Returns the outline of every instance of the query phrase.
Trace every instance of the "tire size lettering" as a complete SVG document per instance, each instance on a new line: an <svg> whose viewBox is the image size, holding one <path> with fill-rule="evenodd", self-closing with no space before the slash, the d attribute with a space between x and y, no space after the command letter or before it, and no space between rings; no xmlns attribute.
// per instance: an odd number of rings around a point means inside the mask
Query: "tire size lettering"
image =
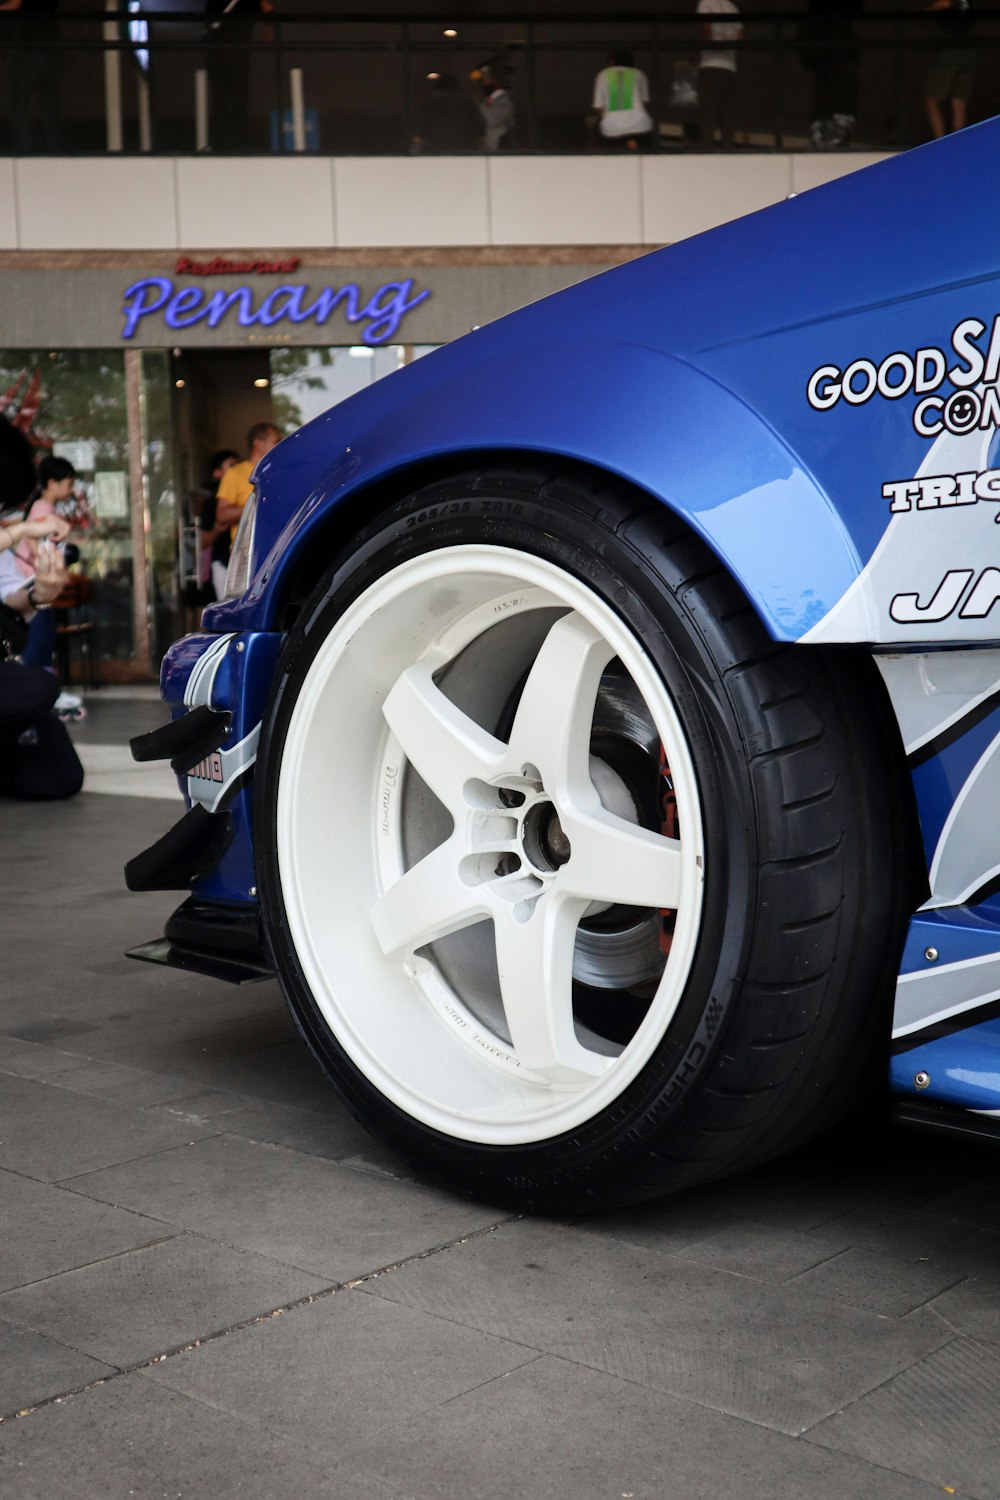
<svg viewBox="0 0 1000 1500"><path fill-rule="evenodd" d="M466 514L470 511L471 502L467 500L451 502L428 508L408 517L405 524L408 529L421 525L440 520L450 516Z"/></svg>

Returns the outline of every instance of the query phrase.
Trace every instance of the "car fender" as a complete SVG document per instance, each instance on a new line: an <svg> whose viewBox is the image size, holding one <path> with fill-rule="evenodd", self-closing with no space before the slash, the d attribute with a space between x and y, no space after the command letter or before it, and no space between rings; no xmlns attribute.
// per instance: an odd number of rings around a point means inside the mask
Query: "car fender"
<svg viewBox="0 0 1000 1500"><path fill-rule="evenodd" d="M388 378L381 415L358 432L352 420L352 399L284 442L259 476L255 577L243 598L207 610L204 624L212 630L274 629L288 581L337 507L395 476L406 494L408 470L433 462L462 464L484 454L548 455L594 465L630 482L660 500L700 535L739 582L775 639L796 641L834 606L861 571L861 561L834 503L768 424L741 399L687 362L634 342L564 341L475 361L454 356L475 334L444 351L458 366L443 379L429 379L439 354ZM293 510L287 497L305 495Z"/></svg>

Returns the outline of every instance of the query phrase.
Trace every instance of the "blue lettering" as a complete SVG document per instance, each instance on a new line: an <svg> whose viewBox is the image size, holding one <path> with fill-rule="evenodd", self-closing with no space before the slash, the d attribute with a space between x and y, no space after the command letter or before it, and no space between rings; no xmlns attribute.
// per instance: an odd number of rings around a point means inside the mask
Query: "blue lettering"
<svg viewBox="0 0 1000 1500"><path fill-rule="evenodd" d="M123 311L127 315L122 337L127 339L132 337L140 320L148 314L162 308L173 291L173 283L166 277L152 277L135 282L125 291ZM146 301L143 294L150 289L155 289L158 294Z"/></svg>
<svg viewBox="0 0 1000 1500"><path fill-rule="evenodd" d="M327 321L341 300L346 299L345 318L350 322L356 322L363 314L358 310L359 292L357 285L349 283L341 288L323 288L312 305L302 310L302 321L312 316L320 326Z"/></svg>
<svg viewBox="0 0 1000 1500"><path fill-rule="evenodd" d="M370 346L382 344L396 335L404 316L432 295L428 289L413 294L414 279L385 283L362 306L362 294L357 283L321 288L310 304L303 305L311 289L305 285L283 285L270 291L255 310L251 286L242 285L230 291L219 289L206 299L202 288L188 287L175 290L173 282L167 277L149 277L133 283L125 292L123 311L125 315L123 338L131 339L143 317L162 310L166 326L177 331L206 319L208 327L216 328L233 307L240 327L258 324L269 327L286 320L296 325L311 320L322 327L339 308L348 323L368 322L361 338Z"/></svg>
<svg viewBox="0 0 1000 1500"><path fill-rule="evenodd" d="M187 327L201 320L205 314L205 309L202 305L203 294L200 288L185 288L175 293L168 305L164 314L164 319L168 327L175 329Z"/></svg>
<svg viewBox="0 0 1000 1500"><path fill-rule="evenodd" d="M209 299L207 305L207 325L215 329L229 308L236 304L239 308L237 316L241 326L248 326L255 321L252 305L252 299L250 287L242 286L229 293L222 290L216 291Z"/></svg>
<svg viewBox="0 0 1000 1500"><path fill-rule="evenodd" d="M282 286L270 292L265 298L259 310L256 320L265 326L271 326L286 317L295 324L305 321L309 315L309 310L303 312L301 304L307 289L304 285L298 286Z"/></svg>
<svg viewBox="0 0 1000 1500"><path fill-rule="evenodd" d="M410 300L406 300L413 287L413 278L403 281L386 283L375 292L359 316L374 319L362 335L365 344L375 345L385 342L395 334L404 316L410 311L430 296L430 291L425 289Z"/></svg>

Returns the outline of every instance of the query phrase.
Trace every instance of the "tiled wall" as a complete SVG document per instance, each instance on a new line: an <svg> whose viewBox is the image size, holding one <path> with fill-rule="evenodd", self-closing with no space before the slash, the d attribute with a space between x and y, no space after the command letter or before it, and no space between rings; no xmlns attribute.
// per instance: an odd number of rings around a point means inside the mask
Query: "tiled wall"
<svg viewBox="0 0 1000 1500"><path fill-rule="evenodd" d="M882 158L846 152L841 155L768 154L741 156L560 157L202 158L0 158L0 249L53 250L417 247L428 246L658 244L676 241Z"/></svg>

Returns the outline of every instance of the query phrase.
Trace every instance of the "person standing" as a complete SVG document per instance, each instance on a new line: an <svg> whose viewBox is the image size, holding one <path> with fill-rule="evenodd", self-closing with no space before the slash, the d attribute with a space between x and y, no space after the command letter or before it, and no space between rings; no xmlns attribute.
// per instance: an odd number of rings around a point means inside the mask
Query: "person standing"
<svg viewBox="0 0 1000 1500"><path fill-rule="evenodd" d="M650 97L647 75L634 65L634 57L630 50L622 49L611 53L608 65L597 74L594 84L592 106L598 117L598 130L606 148L636 151L648 148L652 138L654 123L648 109Z"/></svg>
<svg viewBox="0 0 1000 1500"><path fill-rule="evenodd" d="M46 153L57 154L61 146L61 77L62 61L57 18L58 0L0 0L0 12L16 12L16 42L11 61L11 104L16 155L33 153L37 139L32 118L33 105L37 102L41 119L40 139Z"/></svg>
<svg viewBox="0 0 1000 1500"><path fill-rule="evenodd" d="M207 36L210 44L208 52L209 106L210 118L209 139L213 149L228 152L246 150L249 143L247 117L251 95L250 86L251 46L256 20L274 11L272 0L206 0Z"/></svg>
<svg viewBox="0 0 1000 1500"><path fill-rule="evenodd" d="M281 439L282 434L276 426L270 423L257 423L252 426L247 434L248 458L226 468L219 482L215 515L215 526L229 526L231 540L235 540L236 531L243 510L252 492L251 475L258 461L274 448Z"/></svg>
<svg viewBox="0 0 1000 1500"><path fill-rule="evenodd" d="M975 81L978 58L972 39L973 20L971 0L932 0L926 10L938 13L938 23L943 44L932 60L925 84L925 102L932 134L936 138L964 128L968 122L968 107ZM950 123L945 116L945 106L950 106Z"/></svg>
<svg viewBox="0 0 1000 1500"><path fill-rule="evenodd" d="M478 75L478 81L483 94L479 106L483 121L485 150L491 153L501 149L504 139L514 126L515 116L513 100L510 92L498 78L485 70L481 70Z"/></svg>
<svg viewBox="0 0 1000 1500"><path fill-rule="evenodd" d="M208 589L207 600L223 598L226 573L230 554L230 528L217 521L218 489L223 476L240 461L237 453L230 450L219 450L210 457L208 484L199 492L198 527L200 554L198 564L198 579L200 587Z"/></svg>
<svg viewBox="0 0 1000 1500"><path fill-rule="evenodd" d="M718 127L721 146L731 148L734 142L734 117L737 74L737 54L734 48L712 48L702 52L699 64L699 113L700 139L703 146L712 147ZM717 43L738 43L743 37L743 25L737 20L703 20L701 24L702 41ZM739 16L738 7L732 0L698 0L696 14L701 17Z"/></svg>

